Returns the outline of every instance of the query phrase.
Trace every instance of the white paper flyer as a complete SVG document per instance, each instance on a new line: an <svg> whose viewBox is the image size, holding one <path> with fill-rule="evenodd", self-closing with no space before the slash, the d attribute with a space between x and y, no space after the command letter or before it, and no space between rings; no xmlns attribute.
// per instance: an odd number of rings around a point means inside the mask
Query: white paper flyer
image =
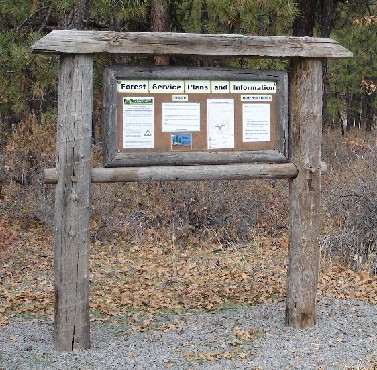
<svg viewBox="0 0 377 370"><path fill-rule="evenodd" d="M249 142L270 141L270 104L243 104L242 109L243 135L243 142Z"/></svg>
<svg viewBox="0 0 377 370"><path fill-rule="evenodd" d="M123 100L123 148L129 149L134 148L154 148L154 97L125 97Z"/></svg>
<svg viewBox="0 0 377 370"><path fill-rule="evenodd" d="M195 132L200 131L200 103L162 103L162 132Z"/></svg>

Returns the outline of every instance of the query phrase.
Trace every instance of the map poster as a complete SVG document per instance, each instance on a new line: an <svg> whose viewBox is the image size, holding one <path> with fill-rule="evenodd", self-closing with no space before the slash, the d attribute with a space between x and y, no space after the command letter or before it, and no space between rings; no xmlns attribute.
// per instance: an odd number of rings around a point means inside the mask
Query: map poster
<svg viewBox="0 0 377 370"><path fill-rule="evenodd" d="M208 149L234 148L234 99L207 99L207 127Z"/></svg>
<svg viewBox="0 0 377 370"><path fill-rule="evenodd" d="M243 104L242 110L243 134L243 142L251 142L266 141L270 141L270 104Z"/></svg>
<svg viewBox="0 0 377 370"><path fill-rule="evenodd" d="M123 148L129 149L140 148L154 148L154 97L125 97L123 100Z"/></svg>

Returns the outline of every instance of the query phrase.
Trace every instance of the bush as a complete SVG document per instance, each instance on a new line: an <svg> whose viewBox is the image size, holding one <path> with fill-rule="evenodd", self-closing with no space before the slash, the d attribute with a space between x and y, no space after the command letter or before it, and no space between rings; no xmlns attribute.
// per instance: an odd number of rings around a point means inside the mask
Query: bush
<svg viewBox="0 0 377 370"><path fill-rule="evenodd" d="M53 188L45 185L43 179L43 172L44 168L55 166L55 122L48 122L38 123L34 115L29 115L22 119L7 138L7 142L0 154L0 165L2 172L0 179L1 192L0 197L0 214L2 218L6 218L10 220L19 222L23 228L27 228L38 225L49 226L53 224Z"/></svg>
<svg viewBox="0 0 377 370"><path fill-rule="evenodd" d="M93 191L93 215L94 237L107 239L113 236L142 244L148 242L167 244L172 243L182 246L212 243L224 246L234 243L242 243L251 239L256 227L263 228L267 231L276 233L286 228L285 219L282 214L286 213L286 196L283 186L271 186L272 182L264 181L234 181L174 182L151 182L134 184L100 185L95 185Z"/></svg>
<svg viewBox="0 0 377 370"><path fill-rule="evenodd" d="M369 138L361 136L361 131L353 131L346 139L338 137L333 133L326 138L324 149L324 158L328 162L329 172L324 176L323 189L323 200L325 220L325 231L327 235L322 238L321 244L327 256L340 258L344 263L355 269L367 266L375 273L377 273L377 199L376 184L377 142L372 140L373 134Z"/></svg>

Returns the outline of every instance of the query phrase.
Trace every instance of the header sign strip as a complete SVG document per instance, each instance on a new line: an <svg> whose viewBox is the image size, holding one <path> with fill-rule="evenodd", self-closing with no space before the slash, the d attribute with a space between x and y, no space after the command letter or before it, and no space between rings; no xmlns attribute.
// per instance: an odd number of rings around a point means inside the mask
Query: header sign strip
<svg viewBox="0 0 377 370"><path fill-rule="evenodd" d="M254 93L261 94L265 93L270 94L276 94L276 82L268 81L228 81L192 80L117 80L117 91L120 93L175 93L179 94L184 93L245 93L252 94Z"/></svg>

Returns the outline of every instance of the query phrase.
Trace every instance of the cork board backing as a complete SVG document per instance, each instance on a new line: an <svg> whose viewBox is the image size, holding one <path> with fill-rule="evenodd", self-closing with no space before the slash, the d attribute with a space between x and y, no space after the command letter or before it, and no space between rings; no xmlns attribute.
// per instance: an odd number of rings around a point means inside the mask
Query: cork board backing
<svg viewBox="0 0 377 370"><path fill-rule="evenodd" d="M247 142L243 142L242 113L242 108L241 95L245 95L245 93L240 94L236 93L218 94L220 93L212 94L211 93L201 94L197 93L191 94L184 93L188 96L188 103L200 103L200 132L183 131L179 133L192 133L192 145L191 149L182 149L186 151L240 151L261 150L267 150L276 148L277 122L277 109L276 94L270 94L273 100L269 102L263 102L263 104L269 103L270 107L270 141ZM172 103L172 93L159 93L155 94L145 93L117 93L117 148L118 152L130 153L133 152L168 152L172 150L171 141L171 132L162 132L162 103ZM123 97L154 97L154 148L123 148ZM228 148L208 149L207 130L207 99L234 99L234 148ZM256 101L251 104L262 104ZM261 95L259 94L246 94L249 95ZM182 103L176 102L177 105Z"/></svg>

